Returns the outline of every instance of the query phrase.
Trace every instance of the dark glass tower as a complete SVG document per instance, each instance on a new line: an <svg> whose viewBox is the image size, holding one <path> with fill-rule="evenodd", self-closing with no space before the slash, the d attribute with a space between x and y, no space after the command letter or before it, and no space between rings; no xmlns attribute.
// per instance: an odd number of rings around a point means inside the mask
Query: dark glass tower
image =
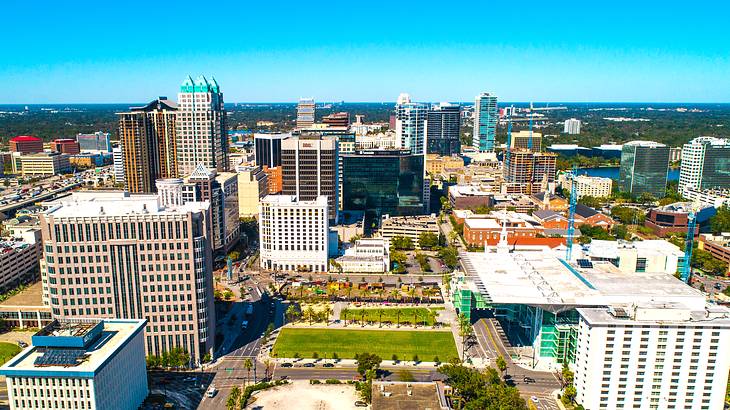
<svg viewBox="0 0 730 410"><path fill-rule="evenodd" d="M447 103L442 103L431 108L427 114L427 132L426 136L427 144L427 153L445 156L455 155L460 153L460 106Z"/></svg>
<svg viewBox="0 0 730 410"><path fill-rule="evenodd" d="M650 194L657 198L665 197L669 159L669 147L663 144L647 141L633 141L623 145L620 167L619 189L624 192L628 192L635 196L645 193Z"/></svg>

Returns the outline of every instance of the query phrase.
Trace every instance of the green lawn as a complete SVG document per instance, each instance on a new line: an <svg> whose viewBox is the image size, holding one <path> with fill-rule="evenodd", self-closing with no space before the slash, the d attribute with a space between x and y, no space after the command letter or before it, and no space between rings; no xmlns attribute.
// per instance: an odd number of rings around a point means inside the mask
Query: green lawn
<svg viewBox="0 0 730 410"><path fill-rule="evenodd" d="M19 353L22 349L18 345L11 343L4 342L0 342L0 366L6 362Z"/></svg>
<svg viewBox="0 0 730 410"><path fill-rule="evenodd" d="M436 322L437 310L444 309L414 308L383 308L382 322L398 323L398 316L397 312L400 311L400 324L412 324L414 321L414 313L416 314L415 318L418 325L424 325L424 321L427 326L431 326ZM349 309L347 316L348 323L353 321L359 322L362 318L362 312L365 312L364 320L370 322L380 323L380 315L377 308L368 308L364 309ZM339 319L344 320L344 316L341 314Z"/></svg>
<svg viewBox="0 0 730 410"><path fill-rule="evenodd" d="M274 357L295 357L296 352L301 358L312 358L315 352L322 358L332 358L335 352L339 358L353 358L357 353L367 352L378 355L384 360L391 360L393 353L397 355L399 360L413 360L413 355L417 354L421 361L433 361L437 355L440 361L445 362L458 356L452 333L448 331L399 331L375 330L319 329L283 328L278 337L273 350Z"/></svg>

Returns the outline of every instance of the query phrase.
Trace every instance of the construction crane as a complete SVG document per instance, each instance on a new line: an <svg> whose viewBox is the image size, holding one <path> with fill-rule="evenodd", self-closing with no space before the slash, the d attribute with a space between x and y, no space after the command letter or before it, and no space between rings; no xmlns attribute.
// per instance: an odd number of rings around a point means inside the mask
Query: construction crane
<svg viewBox="0 0 730 410"><path fill-rule="evenodd" d="M528 150L532 151L533 130L533 110L534 110L532 101L531 103L530 101L530 105L529 114L530 112L529 121L529 131L528 146Z"/></svg>
<svg viewBox="0 0 730 410"><path fill-rule="evenodd" d="M700 205L696 202L691 205L688 215L688 228L685 240L685 250L684 259L680 275L680 279L686 283L689 283L691 278L691 261L693 249L694 236L696 227L696 213Z"/></svg>
<svg viewBox="0 0 730 410"><path fill-rule="evenodd" d="M577 175L577 165L574 164L572 170L569 174L567 179L571 182L570 204L569 208L568 225L566 245L567 245L565 262L570 262L572 255L572 250L574 230L575 211L577 200L576 186L575 179Z"/></svg>
<svg viewBox="0 0 730 410"><path fill-rule="evenodd" d="M507 141L506 140L505 167L509 163L510 151L511 140L512 122L512 113L514 110L514 105L512 105L509 111L508 118Z"/></svg>

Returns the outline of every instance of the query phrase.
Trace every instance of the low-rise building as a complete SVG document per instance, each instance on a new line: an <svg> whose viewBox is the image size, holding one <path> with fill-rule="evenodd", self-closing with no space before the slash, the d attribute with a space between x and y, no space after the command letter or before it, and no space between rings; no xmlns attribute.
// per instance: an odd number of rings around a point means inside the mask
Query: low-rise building
<svg viewBox="0 0 730 410"><path fill-rule="evenodd" d="M710 253L714 257L720 260L727 262L730 268L730 232L725 232L718 235L706 234L700 234L698 240L698 249L704 250ZM730 275L730 269L729 267L727 274Z"/></svg>
<svg viewBox="0 0 730 410"><path fill-rule="evenodd" d="M579 175L575 178L571 178L570 174L561 172L558 177L558 182L564 189L571 190L572 183L575 183L576 193L577 198L579 199L585 196L589 196L598 198L609 197L612 191L612 179L600 177L593 177L585 175Z"/></svg>
<svg viewBox="0 0 730 410"><path fill-rule="evenodd" d="M569 207L569 203L567 199L546 191L538 192L534 194L529 196L530 200L534 203L537 208L541 209L545 209L557 211L566 211Z"/></svg>
<svg viewBox="0 0 730 410"><path fill-rule="evenodd" d="M441 156L437 154L426 154L426 172L432 175L439 175L446 169L460 169L464 167L464 158L455 155L451 156Z"/></svg>
<svg viewBox="0 0 730 410"><path fill-rule="evenodd" d="M655 235L662 237L672 233L686 234L688 229L689 217L689 212L694 204L687 202L678 202L672 204L652 209L648 212L645 219L644 226L651 228ZM715 208L710 206L704 206L700 209L695 211L696 218L695 237L699 232L699 226L716 213Z"/></svg>
<svg viewBox="0 0 730 410"><path fill-rule="evenodd" d="M583 246L582 252L585 258L593 262L610 262L622 272L659 272L671 275L676 274L684 262L684 253L675 245L663 240L623 241L594 240Z"/></svg>
<svg viewBox="0 0 730 410"><path fill-rule="evenodd" d="M71 155L80 154L80 148L79 144L76 140L72 139L56 139L50 143L50 150Z"/></svg>
<svg viewBox="0 0 730 410"><path fill-rule="evenodd" d="M328 268L329 242L329 230L327 197L322 196L310 201L297 201L295 196L285 195L269 195L261 200L259 212L260 260L261 268L267 270L301 272L327 272Z"/></svg>
<svg viewBox="0 0 730 410"><path fill-rule="evenodd" d="M490 207L494 206L494 192L487 190L482 190L479 186L469 185L454 185L448 187L448 198L452 209L474 209L482 207Z"/></svg>
<svg viewBox="0 0 730 410"><path fill-rule="evenodd" d="M23 155L19 157L21 172L24 177L47 176L56 175L70 172L71 168L68 154L53 152L48 153L39 153Z"/></svg>
<svg viewBox="0 0 730 410"><path fill-rule="evenodd" d="M50 409L129 410L136 409L142 404L148 393L144 343L144 327L147 320L121 319L78 319L71 321L54 321L33 336L31 345L0 368L0 374L6 377L8 399L11 409Z"/></svg>
<svg viewBox="0 0 730 410"><path fill-rule="evenodd" d="M395 237L405 237L410 238L415 246L418 247L418 239L422 233L429 232L438 236L440 232L436 215L434 214L419 216L408 216L392 217L386 214L382 216L379 232L382 237L391 240Z"/></svg>
<svg viewBox="0 0 730 410"><path fill-rule="evenodd" d="M536 220L546 229L568 229L568 219L561 213L556 211L550 210L542 210L533 211L532 217Z"/></svg>
<svg viewBox="0 0 730 410"><path fill-rule="evenodd" d="M17 238L0 239L0 291L3 292L16 287L22 283L26 283L37 278L39 274L39 261L41 257L41 241L28 242L22 239Z"/></svg>
<svg viewBox="0 0 730 410"><path fill-rule="evenodd" d="M717 190L713 189L709 190L699 190L687 185L682 192L682 196L689 202L698 202L701 204L712 206L717 209L723 206L730 206L730 190Z"/></svg>
<svg viewBox="0 0 730 410"><path fill-rule="evenodd" d="M611 230L616 225L616 221L609 216L602 213L592 208L582 204L576 204L575 210L574 223L576 227L585 224L595 227L600 227L607 230Z"/></svg>
<svg viewBox="0 0 730 410"><path fill-rule="evenodd" d="M498 245L503 227L507 232L507 242L510 246L521 245L541 245L553 248L567 243L565 238L557 235L547 236L545 230L534 218L527 214L507 211L509 212L493 212L487 215L480 215L474 218L469 218L464 221L464 230L463 235L464 239L469 246L480 247Z"/></svg>
<svg viewBox="0 0 730 410"><path fill-rule="evenodd" d="M368 238L356 240L354 246L345 250L345 254L335 260L343 273L385 273L389 271L390 263L390 241L385 238Z"/></svg>

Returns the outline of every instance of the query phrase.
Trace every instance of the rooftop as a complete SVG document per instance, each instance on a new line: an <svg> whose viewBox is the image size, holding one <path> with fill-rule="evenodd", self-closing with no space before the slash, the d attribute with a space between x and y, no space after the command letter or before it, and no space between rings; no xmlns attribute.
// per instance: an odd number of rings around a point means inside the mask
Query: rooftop
<svg viewBox="0 0 730 410"><path fill-rule="evenodd" d="M165 208L161 206L156 194L133 194L123 191L76 191L72 195L47 203L51 206L46 213L56 218L69 217L94 216L155 215L170 214L183 214L189 212L196 212L209 209L209 202L189 202L176 208Z"/></svg>
<svg viewBox="0 0 730 410"><path fill-rule="evenodd" d="M655 148L666 147L666 145L652 141L649 141L637 140L635 141L631 141L624 144L623 146L637 146L650 147Z"/></svg>
<svg viewBox="0 0 730 410"><path fill-rule="evenodd" d="M635 249L645 255L652 254L661 254L665 255L669 254L678 257L683 257L684 253L675 245L667 241L663 240L624 241L624 240L611 241L605 240L594 240L590 243L584 246L584 253L588 256L593 257L610 258L614 259L619 257L619 249Z"/></svg>
<svg viewBox="0 0 730 410"><path fill-rule="evenodd" d="M11 139L10 138L10 142L37 142L42 141L40 138L32 136L17 136Z"/></svg>
<svg viewBox="0 0 730 410"><path fill-rule="evenodd" d="M44 307L42 300L42 282L38 281L30 285L22 291L1 302L0 305L2 308L13 307L40 307L46 311L50 311L50 307Z"/></svg>
<svg viewBox="0 0 730 410"><path fill-rule="evenodd" d="M578 311L583 318L592 325L642 325L649 321L663 324L680 323L685 326L693 323L704 326L721 326L726 328L730 327L730 308L713 305L706 305L702 310L691 310L681 304L673 303L648 303L640 305L631 304L627 305L605 307L579 308Z"/></svg>
<svg viewBox="0 0 730 410"><path fill-rule="evenodd" d="M36 334L31 345L0 368L0 374L8 376L46 376L51 372L56 375L71 377L92 377L100 371L129 340L142 331L146 323L146 320L116 319L82 319L66 322L54 322Z"/></svg>
<svg viewBox="0 0 730 410"><path fill-rule="evenodd" d="M398 410L429 409L436 410L449 408L445 399L443 392L443 385L439 385L438 382L397 382L385 381L377 382L372 382L372 408L380 410Z"/></svg>
<svg viewBox="0 0 730 410"><path fill-rule="evenodd" d="M268 204L287 205L314 206L318 206L327 205L327 196L319 196L314 200L309 200L307 201L303 200L297 201L296 196L292 195L268 195L261 200L261 202L270 203Z"/></svg>

